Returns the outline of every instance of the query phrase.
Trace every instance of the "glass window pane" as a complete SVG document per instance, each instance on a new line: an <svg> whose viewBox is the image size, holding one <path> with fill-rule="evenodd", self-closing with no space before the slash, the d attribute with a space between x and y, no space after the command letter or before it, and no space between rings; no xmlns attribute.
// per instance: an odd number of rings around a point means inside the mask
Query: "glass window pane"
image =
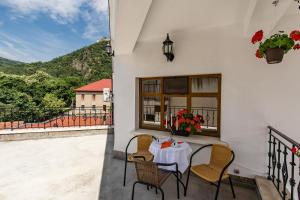
<svg viewBox="0 0 300 200"><path fill-rule="evenodd" d="M218 78L192 78L191 83L192 91L193 93L210 92L218 92Z"/></svg>
<svg viewBox="0 0 300 200"><path fill-rule="evenodd" d="M143 110L142 122L144 125L159 126L160 126L160 97L143 97L142 103L143 105Z"/></svg>
<svg viewBox="0 0 300 200"><path fill-rule="evenodd" d="M179 97L173 96L171 97L166 97L165 100L165 109L164 118L164 122L168 121L168 124L169 122L171 126L173 125L174 117L175 119L178 112L179 111L187 108L187 97ZM166 122L165 124L165 128L170 128L166 126ZM173 117L173 120L170 119L172 119Z"/></svg>
<svg viewBox="0 0 300 200"><path fill-rule="evenodd" d="M192 97L191 102L192 108L191 106L191 111L192 111L194 115L202 115L204 122L202 125L202 129L205 130L217 130L218 122L218 109L217 104L218 106L217 99L218 98L212 97Z"/></svg>
<svg viewBox="0 0 300 200"><path fill-rule="evenodd" d="M188 92L188 77L170 77L172 78L167 77L169 78L164 78L164 93L167 94L187 94Z"/></svg>
<svg viewBox="0 0 300 200"><path fill-rule="evenodd" d="M142 83L142 91L146 93L160 93L160 84L161 86L160 80L154 79L156 80L143 80Z"/></svg>

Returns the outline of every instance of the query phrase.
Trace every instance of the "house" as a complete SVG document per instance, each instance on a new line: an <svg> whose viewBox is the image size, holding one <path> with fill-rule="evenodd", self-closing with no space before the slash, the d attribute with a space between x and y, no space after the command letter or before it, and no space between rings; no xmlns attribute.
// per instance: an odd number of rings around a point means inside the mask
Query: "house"
<svg viewBox="0 0 300 200"><path fill-rule="evenodd" d="M116 155L124 152L129 139L135 135L145 133L154 135L158 137L166 137L169 133L163 121L175 116L180 109L186 108L204 116L203 128L208 128L201 133L183 139L191 144L194 149L209 143L224 143L229 144L236 154L236 159L230 169L230 173L251 179L258 175L268 176L268 165L271 169L271 155L279 156L275 152L278 147L278 143L269 143L268 126L274 127L296 141L300 141L297 127L300 112L299 73L300 52L294 51L284 55L283 62L273 65L267 64L265 60L256 58L255 53L256 49L251 43L252 34L258 30L263 29L266 36L284 30L288 33L300 27L295 23L300 20L300 14L297 3L293 1L280 1L276 7L269 1L257 0L241 1L235 0L218 2L206 0L202 1L194 0L187 1L177 0L110 0L110 17L111 45L114 52L113 61L113 87L115 108L114 124L115 138L114 150ZM169 39L173 41L173 57L162 52L163 43L168 35ZM299 176L297 171L294 176L298 187ZM198 158L199 162L206 160L206 156ZM275 151L268 154L271 148L271 144Z"/></svg>
<svg viewBox="0 0 300 200"><path fill-rule="evenodd" d="M111 96L110 96L112 89L112 83L111 79L103 79L86 85L81 87L74 90L76 94L76 107L79 108L83 109L90 108L96 108L104 106L102 105L111 106Z"/></svg>

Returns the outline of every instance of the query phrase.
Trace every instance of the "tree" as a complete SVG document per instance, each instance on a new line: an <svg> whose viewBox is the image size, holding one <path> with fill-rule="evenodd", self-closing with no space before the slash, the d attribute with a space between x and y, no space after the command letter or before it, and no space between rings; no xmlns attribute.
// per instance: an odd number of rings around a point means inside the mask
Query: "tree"
<svg viewBox="0 0 300 200"><path fill-rule="evenodd" d="M47 93L44 97L42 101L42 105L43 104L45 108L64 108L66 104L65 103L63 100L58 98L55 94L51 93Z"/></svg>

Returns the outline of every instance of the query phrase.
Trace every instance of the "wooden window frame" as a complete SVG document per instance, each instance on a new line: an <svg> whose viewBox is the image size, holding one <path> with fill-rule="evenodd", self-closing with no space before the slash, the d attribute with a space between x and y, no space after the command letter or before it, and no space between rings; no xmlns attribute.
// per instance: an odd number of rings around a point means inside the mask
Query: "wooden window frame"
<svg viewBox="0 0 300 200"><path fill-rule="evenodd" d="M188 77L188 94L175 94L177 93L169 94L163 94L164 82L164 78L168 78L173 76L159 77L155 77L139 78L139 128L148 129L153 130L168 131L164 126L163 121L164 121L165 97L170 97L174 96L179 97L187 97L187 109L190 110L192 102L192 97L213 97L217 98L217 131L206 131L199 133L202 135L217 137L220 137L221 127L221 98L222 74L201 74L199 75L174 76L172 77ZM160 122L161 122L160 126L155 126L147 125L143 124L143 101L142 103L144 97L160 97ZM192 78L217 78L218 81L217 92L210 92L192 93ZM158 93L143 92L142 82L146 80L160 80L160 92Z"/></svg>

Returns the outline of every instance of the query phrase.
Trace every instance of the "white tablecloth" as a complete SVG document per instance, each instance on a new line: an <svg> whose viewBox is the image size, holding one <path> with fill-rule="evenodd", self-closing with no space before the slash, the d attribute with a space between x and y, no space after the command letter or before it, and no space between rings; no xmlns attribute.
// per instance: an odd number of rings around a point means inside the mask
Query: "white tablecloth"
<svg viewBox="0 0 300 200"><path fill-rule="evenodd" d="M189 144L184 142L185 143L178 144L178 147L170 147L162 149L161 148L161 144L155 141L153 141L149 147L149 151L154 155L154 159L153 162L162 163L172 163L176 162L178 164L178 168L180 172L184 173L184 171L188 168L189 164L189 156L192 152L192 150ZM160 167L167 170L174 170L175 172L175 165L171 166L165 167Z"/></svg>

